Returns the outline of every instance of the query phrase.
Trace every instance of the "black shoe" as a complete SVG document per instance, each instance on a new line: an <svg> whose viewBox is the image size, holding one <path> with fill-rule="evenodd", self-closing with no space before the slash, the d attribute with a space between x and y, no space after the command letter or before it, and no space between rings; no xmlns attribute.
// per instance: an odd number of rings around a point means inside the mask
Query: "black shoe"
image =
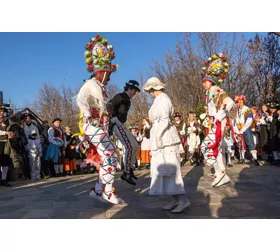
<svg viewBox="0 0 280 250"><path fill-rule="evenodd" d="M226 165L230 168L234 166L231 164Z"/></svg>
<svg viewBox="0 0 280 250"><path fill-rule="evenodd" d="M130 168L130 174L131 178L136 179L134 180L138 180L138 179L134 174L134 172L132 168Z"/></svg>
<svg viewBox="0 0 280 250"><path fill-rule="evenodd" d="M132 185L136 185L136 184L132 179L130 175L125 172L124 171L121 177L121 179L126 181L128 183Z"/></svg>
<svg viewBox="0 0 280 250"><path fill-rule="evenodd" d="M197 164L197 162L193 160L190 161L191 165L192 166L193 166Z"/></svg>
<svg viewBox="0 0 280 250"><path fill-rule="evenodd" d="M184 166L185 165L187 161L184 159L181 161L181 166Z"/></svg>
<svg viewBox="0 0 280 250"><path fill-rule="evenodd" d="M241 160L240 161L239 159L238 164L243 164L241 165L245 164L245 160L243 159Z"/></svg>
<svg viewBox="0 0 280 250"><path fill-rule="evenodd" d="M273 160L275 161L271 162L271 165L278 166L280 165L280 160Z"/></svg>
<svg viewBox="0 0 280 250"><path fill-rule="evenodd" d="M150 165L148 164L147 163L145 167L147 170L150 169Z"/></svg>
<svg viewBox="0 0 280 250"><path fill-rule="evenodd" d="M256 166L260 166L260 164L258 160L256 159L253 160L253 161L255 165Z"/></svg>
<svg viewBox="0 0 280 250"><path fill-rule="evenodd" d="M11 187L12 185L10 183L9 184L7 180L1 180L1 186L7 187Z"/></svg>

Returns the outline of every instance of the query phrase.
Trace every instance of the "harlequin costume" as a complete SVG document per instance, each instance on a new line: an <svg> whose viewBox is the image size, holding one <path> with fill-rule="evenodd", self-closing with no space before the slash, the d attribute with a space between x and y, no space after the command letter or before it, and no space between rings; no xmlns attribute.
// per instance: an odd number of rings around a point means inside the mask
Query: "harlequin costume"
<svg viewBox="0 0 280 250"><path fill-rule="evenodd" d="M118 66L111 63L115 56L112 45L108 45L107 39L103 39L99 34L88 42L86 46L86 50L84 54L88 66L87 68L88 72L93 73L93 76L88 79L81 88L77 96L76 101L80 111L81 120L80 125L81 133L85 133L86 140L92 148L91 152L97 151L100 157L98 179L97 183L90 193L90 196L104 202L109 202L115 204L122 203L122 199L118 198L113 185L117 168L120 168L117 158L117 153L115 147L102 123L101 117L105 109L105 100L108 96L106 92L106 86L103 84L106 77L117 70ZM101 82L95 78L95 77L98 72L104 72L103 78Z"/></svg>
<svg viewBox="0 0 280 250"><path fill-rule="evenodd" d="M206 103L208 107L208 112L210 124L209 129L203 142L201 148L204 158L206 164L214 167L215 172L214 176L214 180L212 183L212 187L217 187L227 183L231 180L226 173L224 160L221 147L222 137L223 132L228 114L228 112L232 109L234 105L233 101L224 90L219 87L220 84L223 83L227 76L229 63L227 61L227 57L220 53L219 54L215 54L209 58L202 70L203 81L205 86L209 86L206 92Z"/></svg>
<svg viewBox="0 0 280 250"><path fill-rule="evenodd" d="M243 104L243 107L238 107L237 112L234 123L234 131L237 136L238 140L238 143L237 143L239 151L240 157L240 163L245 163L245 160L246 144L252 155L254 161L256 166L260 165L257 159L257 152L254 143L253 134L251 128L251 126L253 122L253 115L250 108L244 105ZM246 98L244 95L240 95L235 97L235 103L238 103L237 104L241 102L244 104L246 103Z"/></svg>

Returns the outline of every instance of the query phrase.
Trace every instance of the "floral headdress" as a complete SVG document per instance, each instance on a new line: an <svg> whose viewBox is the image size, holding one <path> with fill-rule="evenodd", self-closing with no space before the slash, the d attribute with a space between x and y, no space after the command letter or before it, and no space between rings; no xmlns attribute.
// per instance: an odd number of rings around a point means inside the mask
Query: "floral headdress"
<svg viewBox="0 0 280 250"><path fill-rule="evenodd" d="M244 104L246 102L246 98L245 95L241 95L239 96L235 96L234 100L236 104L237 103L240 101L243 101Z"/></svg>
<svg viewBox="0 0 280 250"><path fill-rule="evenodd" d="M90 41L85 45L86 51L85 50L84 55L86 58L86 63L88 64L87 71L91 73L95 74L99 72L110 72L108 73L114 72L118 69L118 65L116 64L111 64L111 61L115 58L115 54L113 50L113 46L112 45L108 45L108 40L100 35L96 35L96 37L90 39Z"/></svg>
<svg viewBox="0 0 280 250"><path fill-rule="evenodd" d="M206 65L202 68L202 72L201 74L203 78L202 82L203 81L210 81L217 85L219 85L223 83L227 76L228 72L229 63L227 61L227 57L221 53L217 54L215 54L208 58L208 60L203 64Z"/></svg>

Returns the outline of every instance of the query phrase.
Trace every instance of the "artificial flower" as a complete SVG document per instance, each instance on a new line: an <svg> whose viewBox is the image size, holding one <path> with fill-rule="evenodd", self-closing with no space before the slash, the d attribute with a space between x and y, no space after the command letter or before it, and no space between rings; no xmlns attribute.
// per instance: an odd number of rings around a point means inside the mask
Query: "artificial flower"
<svg viewBox="0 0 280 250"><path fill-rule="evenodd" d="M221 77L221 78L225 79L227 77L226 74L222 74Z"/></svg>
<svg viewBox="0 0 280 250"><path fill-rule="evenodd" d="M98 40L98 41L102 40L102 36L98 34L97 36L96 34L96 40Z"/></svg>
<svg viewBox="0 0 280 250"><path fill-rule="evenodd" d="M108 41L105 37L102 41L102 43L107 44Z"/></svg>
<svg viewBox="0 0 280 250"><path fill-rule="evenodd" d="M92 57L89 57L85 60L87 64L91 64L93 61Z"/></svg>
<svg viewBox="0 0 280 250"><path fill-rule="evenodd" d="M113 58L115 58L115 53L112 51L110 51L109 55Z"/></svg>
<svg viewBox="0 0 280 250"><path fill-rule="evenodd" d="M89 51L85 51L84 54L85 58L86 57L91 53Z"/></svg>

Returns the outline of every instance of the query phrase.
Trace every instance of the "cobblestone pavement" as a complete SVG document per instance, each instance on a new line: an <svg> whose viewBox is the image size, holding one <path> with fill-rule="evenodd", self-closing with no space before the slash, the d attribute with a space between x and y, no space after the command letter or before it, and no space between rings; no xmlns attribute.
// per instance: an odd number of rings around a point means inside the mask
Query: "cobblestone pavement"
<svg viewBox="0 0 280 250"><path fill-rule="evenodd" d="M231 183L217 188L211 188L211 172L208 167L198 166L192 167L187 164L182 170L186 191L189 198L192 204L191 208L182 214L176 215L162 209L162 207L168 203L169 197L153 196L148 195L150 180L148 170L134 171L139 178L136 186L132 186L120 180L120 173L117 174L115 184L116 189L119 195L126 203L118 206L100 202L92 198L88 195L90 189L93 185L97 177L96 174L78 176L54 178L37 182L23 181L16 183L10 188L0 187L0 219L25 218L47 218L51 219L60 218L79 218L83 219L96 218L104 218L155 219L172 218L172 219L195 218L280 218L280 168L278 167L264 165L259 167L244 165L236 165L226 171L231 179Z"/></svg>

